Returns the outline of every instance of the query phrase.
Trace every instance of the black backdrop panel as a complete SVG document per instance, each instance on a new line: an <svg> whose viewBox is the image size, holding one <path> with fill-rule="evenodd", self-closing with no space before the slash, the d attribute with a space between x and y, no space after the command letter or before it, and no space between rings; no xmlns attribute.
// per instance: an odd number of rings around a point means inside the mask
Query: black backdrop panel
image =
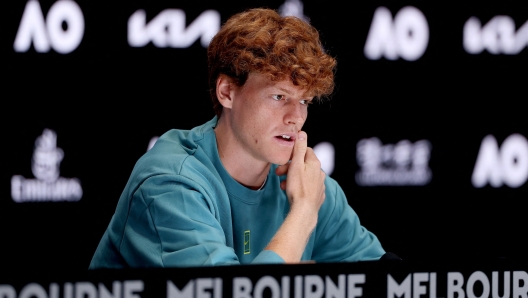
<svg viewBox="0 0 528 298"><path fill-rule="evenodd" d="M2 124L4 160L0 188L0 263L3 268L48 268L85 269L111 217L121 191L135 162L147 149L151 139L172 128L189 129L212 118L213 113L207 87L206 52L199 39L186 48L160 47L151 42L139 47L129 46L129 18L140 10L145 12L148 28L163 11L178 10L186 16L184 32L207 10L217 11L222 23L232 14L250 7L278 8L287 3L303 13L320 32L325 49L338 60L335 92L330 100L311 106L305 129L308 133L310 147L328 141L335 147L335 166L331 176L340 183L363 225L378 235L385 248L408 260L467 258L514 258L524 253L526 180L528 165L528 130L522 103L526 98L526 71L528 35L528 11L521 2L496 1L492 2L464 1L456 3L412 1L367 1L350 3L335 1L226 1L177 2L160 0L95 3L91 1L74 1L81 12L84 26L80 43L65 53L61 53L60 41L76 28L63 1L5 2L0 43L2 64L3 110ZM376 166L374 175L407 175L420 179L424 175L411 173L420 159L398 173L398 162L405 164L409 159L395 157L393 149L404 140L414 148L422 141L428 144L421 161L432 177L421 185L385 183L366 186L356 181L356 174L367 169L358 158L360 141L377 137L379 144L366 151ZM13 178L29 183L43 181L32 169L37 149L35 141L48 129L47 147L63 158L50 169L65 179L62 198L59 190L48 190L46 200L17 202L12 195ZM380 59L370 60L365 53L369 32L373 31L375 15L380 7L390 10L391 32L381 40L384 45L389 37L395 40L396 59L387 58L388 47ZM43 27L33 18L32 44L27 50L16 51L15 44L27 6L38 7L31 16L41 15ZM428 34L425 51L413 59L406 59L405 48L419 37L425 29ZM471 37L487 39L482 53L471 54L464 47L464 40ZM481 163L484 187L475 187L472 181L480 149L488 153ZM485 29L464 37L464 27L471 17L477 18ZM64 192L75 193L76 184L83 190L80 199L65 199ZM63 35L54 25L62 9L67 11L61 26ZM49 43L49 51L38 50L35 45L39 37ZM522 50L508 54L507 41L513 41ZM405 19L405 7L416 8L418 12ZM398 37L395 28L407 28L408 35ZM514 34L508 35L508 19L514 22ZM427 28L420 27L420 15L426 20ZM480 146L487 135L491 143Z"/></svg>

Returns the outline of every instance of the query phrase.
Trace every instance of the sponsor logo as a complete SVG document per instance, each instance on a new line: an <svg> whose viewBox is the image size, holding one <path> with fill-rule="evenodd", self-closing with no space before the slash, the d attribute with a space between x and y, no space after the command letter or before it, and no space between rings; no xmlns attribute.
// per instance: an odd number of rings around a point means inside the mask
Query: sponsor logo
<svg viewBox="0 0 528 298"><path fill-rule="evenodd" d="M56 133L52 130L48 129L44 129L43 134L36 139L32 160L32 172L36 179L27 179L19 175L12 176L11 183L11 193L13 201L18 203L36 201L79 201L83 193L80 182L77 178L66 178L60 177L59 173L60 163L65 155L61 148L56 147Z"/></svg>
<svg viewBox="0 0 528 298"><path fill-rule="evenodd" d="M180 9L166 9L162 11L147 23L145 10L140 9L133 13L128 20L128 42L131 47L143 47L151 42L155 47L164 48L186 48L191 46L195 41L199 39L202 46L207 47L214 36L220 29L221 18L219 12L212 10L207 10L202 13L186 27L186 15L184 11Z"/></svg>
<svg viewBox="0 0 528 298"><path fill-rule="evenodd" d="M420 140L414 143L407 140L402 140L395 145L391 144L382 145L381 141L377 138L361 139L357 145L357 159L360 169L356 174L355 178L358 185L363 186L419 186L428 184L432 178L432 172L428 165L432 145L426 140Z"/></svg>
<svg viewBox="0 0 528 298"><path fill-rule="evenodd" d="M281 16L294 16L299 18L305 21L305 22L309 22L310 20L306 15L305 17L303 10L304 10L304 6L301 0L287 0L279 7L278 11Z"/></svg>
<svg viewBox="0 0 528 298"><path fill-rule="evenodd" d="M522 186L528 178L528 142L526 138L519 134L512 134L504 140L500 148L495 137L491 135L487 135L482 141L471 179L472 185L477 188L483 187L489 183L493 188L501 187L503 183L512 188L516 188Z"/></svg>
<svg viewBox="0 0 528 298"><path fill-rule="evenodd" d="M335 162L335 149L333 145L331 143L327 142L322 142L320 143L319 143L313 147L314 152L321 163L321 167L324 172L328 175L330 175L333 173Z"/></svg>
<svg viewBox="0 0 528 298"><path fill-rule="evenodd" d="M389 60L396 60L400 57L409 61L414 61L422 57L428 45L429 37L429 30L428 23L423 13L417 8L411 6L407 6L400 9L393 19L390 11L385 7L378 7L375 12L373 18L368 34L364 49L364 53L367 58L371 60L377 60L383 57Z"/></svg>
<svg viewBox="0 0 528 298"><path fill-rule="evenodd" d="M463 46L466 52L472 54L478 54L485 50L492 54L503 54L512 55L517 54L523 50L528 44L528 20L516 31L515 21L510 17L503 15L498 15L491 19L483 26L478 18L472 17L467 20L463 28Z"/></svg>
<svg viewBox="0 0 528 298"><path fill-rule="evenodd" d="M45 20L39 2L35 0L30 0L26 4L16 36L13 47L16 52L26 52L29 50L32 42L36 52L43 53L50 51L50 48L61 54L67 54L75 50L79 45L83 38L85 25L82 11L76 2L69 0L60 0L54 3L49 10Z"/></svg>

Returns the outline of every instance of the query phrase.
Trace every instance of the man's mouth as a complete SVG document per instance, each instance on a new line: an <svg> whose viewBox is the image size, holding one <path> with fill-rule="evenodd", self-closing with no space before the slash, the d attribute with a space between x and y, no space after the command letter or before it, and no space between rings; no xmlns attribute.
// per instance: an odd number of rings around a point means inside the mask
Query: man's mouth
<svg viewBox="0 0 528 298"><path fill-rule="evenodd" d="M294 142L294 138L291 137L291 136L283 134L284 135L279 135L275 137L279 139L281 140L288 141L292 142L293 140Z"/></svg>

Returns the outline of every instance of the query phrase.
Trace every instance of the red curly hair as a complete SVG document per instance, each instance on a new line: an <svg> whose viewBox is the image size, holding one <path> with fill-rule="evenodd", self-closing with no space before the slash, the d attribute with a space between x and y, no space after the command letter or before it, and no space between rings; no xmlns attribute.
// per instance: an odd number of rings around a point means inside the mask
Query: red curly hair
<svg viewBox="0 0 528 298"><path fill-rule="evenodd" d="M216 80L221 73L233 78L238 87L244 85L250 72L256 72L268 74L273 81L280 81L288 76L294 85L305 87L309 95L318 99L331 94L334 88L334 75L336 60L324 52L316 29L305 21L293 16L282 17L275 10L264 8L255 8L236 14L229 18L212 40L207 49L210 93L212 97L214 111L219 118L223 109L216 95Z"/></svg>

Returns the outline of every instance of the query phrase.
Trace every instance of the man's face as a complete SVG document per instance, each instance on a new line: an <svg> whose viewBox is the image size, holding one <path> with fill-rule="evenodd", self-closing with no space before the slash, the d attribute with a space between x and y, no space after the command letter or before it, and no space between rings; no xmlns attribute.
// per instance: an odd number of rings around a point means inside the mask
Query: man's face
<svg viewBox="0 0 528 298"><path fill-rule="evenodd" d="M288 79L275 82L270 80L267 76L257 73L250 73L244 86L235 88L231 113L233 127L231 128L237 141L245 153L249 153L249 157L261 161L277 164L285 164L290 160L294 142L307 117L307 109L312 97L306 97L305 90L295 85Z"/></svg>

